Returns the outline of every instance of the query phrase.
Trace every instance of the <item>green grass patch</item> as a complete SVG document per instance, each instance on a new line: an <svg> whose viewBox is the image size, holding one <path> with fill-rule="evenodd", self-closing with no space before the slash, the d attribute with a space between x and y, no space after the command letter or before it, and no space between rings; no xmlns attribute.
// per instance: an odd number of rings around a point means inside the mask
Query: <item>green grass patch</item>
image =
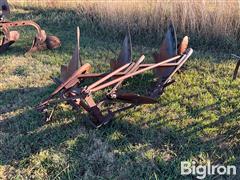
<svg viewBox="0 0 240 180"><path fill-rule="evenodd" d="M218 54L195 50L193 55L186 63L186 70L174 76L177 82L168 87L165 92L158 100L159 104L151 105L145 105L122 113L109 124L97 130L86 124L87 113L72 111L68 106L59 106L53 118L53 122L45 125L42 115L33 108L44 98L48 96L56 87L50 79L50 75L59 75L60 65L69 61L75 44L75 29L78 24L81 28L81 56L84 62L88 62L92 64L95 72L107 71L109 67L109 62L119 52L122 36L110 40L100 35L97 29L93 30L77 17L56 12L43 14L37 14L33 11L14 13L14 19L28 19L32 18L38 22L46 32L59 36L62 41L62 47L55 51L48 51L40 52L30 55L24 55L26 46L30 44L28 35L34 35L33 29L25 28L26 32L21 29L22 40L11 47L9 51L0 56L0 177L11 179L136 179L185 179L180 173L180 161L194 160L201 164L210 160L212 164L233 164L239 166L240 112L239 78L235 81L231 80L236 61L230 59L228 54L222 53ZM151 83L152 73L148 72L127 82L128 90L136 90L140 93L146 93L147 89ZM134 45L134 59L138 58L143 52L146 56L145 62L152 62L151 54L158 49L159 42L153 47L142 44ZM208 178L219 178L213 176Z"/></svg>

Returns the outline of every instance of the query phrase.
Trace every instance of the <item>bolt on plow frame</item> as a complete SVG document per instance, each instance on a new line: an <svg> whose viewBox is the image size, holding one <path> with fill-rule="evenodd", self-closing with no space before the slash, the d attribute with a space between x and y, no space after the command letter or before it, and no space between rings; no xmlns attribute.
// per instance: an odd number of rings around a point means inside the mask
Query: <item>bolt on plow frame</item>
<svg viewBox="0 0 240 180"><path fill-rule="evenodd" d="M56 105L63 102L67 103L77 110L82 109L89 113L91 117L88 120L93 126L97 128L109 122L113 119L116 114L122 111L144 104L150 104L157 103L157 99L163 92L166 87L174 82L172 78L175 73L180 69L191 55L193 51L191 48L188 48L188 37L185 36L177 49L177 43L175 30L173 25L171 23L160 48L159 52L154 54L155 63L143 64L145 57L143 54L138 60L132 62L132 51L131 38L129 29L123 41L123 47L116 61L110 61L111 71L107 73L91 73L91 65L87 63L82 65L79 54L79 40L80 32L78 27L77 32L77 45L71 60L68 65L61 65L61 78L52 77L53 80L58 86L52 94L38 105L37 109L42 112L47 113L47 121L51 119L52 114ZM130 78L131 78L150 70L154 70L157 79L155 88L146 97L132 92L123 92L119 90L124 88L123 82ZM107 88L109 89L101 100L97 101L94 95L97 91L105 90ZM86 79L96 79L95 83L88 83ZM118 102L123 105L120 107L112 107ZM53 106L53 110L48 110L50 106Z"/></svg>
<svg viewBox="0 0 240 180"><path fill-rule="evenodd" d="M2 11L2 14L0 14L0 32L3 36L3 38L0 42L0 54L4 52L14 43L20 38L20 35L18 31L10 31L10 29L15 27L30 26L34 27L36 29L37 33L33 41L33 43L29 51L27 52L33 52L48 49L53 49L58 48L61 44L61 43L58 37L54 36L48 36L44 30L35 22L30 20L16 21L9 21L5 19L6 16L10 14L10 9L8 4L6 0L0 0L0 7Z"/></svg>

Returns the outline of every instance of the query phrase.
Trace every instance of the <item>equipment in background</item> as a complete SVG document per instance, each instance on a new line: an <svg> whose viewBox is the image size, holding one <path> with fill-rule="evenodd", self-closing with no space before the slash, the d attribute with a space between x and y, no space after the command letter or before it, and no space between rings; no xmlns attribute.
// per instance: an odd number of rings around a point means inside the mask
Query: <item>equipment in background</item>
<svg viewBox="0 0 240 180"><path fill-rule="evenodd" d="M237 77L238 72L240 65L240 56L238 56L234 54L232 54L232 57L236 58L238 61L235 68L233 76L233 80L235 80Z"/></svg>

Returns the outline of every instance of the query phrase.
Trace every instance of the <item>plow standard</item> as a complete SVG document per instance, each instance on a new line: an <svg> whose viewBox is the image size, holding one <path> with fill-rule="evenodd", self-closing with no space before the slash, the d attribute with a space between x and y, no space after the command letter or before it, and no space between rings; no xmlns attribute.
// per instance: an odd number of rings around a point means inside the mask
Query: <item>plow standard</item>
<svg viewBox="0 0 240 180"><path fill-rule="evenodd" d="M238 56L234 54L232 54L232 57L238 60L238 61L235 68L233 75L233 79L234 81L237 77L240 65L240 56Z"/></svg>
<svg viewBox="0 0 240 180"><path fill-rule="evenodd" d="M143 55L137 60L133 62L132 59L132 48L130 32L127 33L124 40L122 49L116 61L110 61L111 71L107 73L91 73L91 65L87 63L86 64L82 64L79 54L79 40L80 32L78 28L77 33L77 45L71 60L68 65L62 65L60 78L52 78L53 80L58 86L52 94L38 105L37 109L47 114L46 120L49 121L53 113L54 109L59 103L66 102L76 110L83 109L89 113L91 117L88 121L96 128L101 126L113 119L116 114L127 109L135 107L144 104L150 104L157 103L157 99L163 92L166 87L174 82L172 78L175 73L180 69L191 55L193 51L191 48L188 48L188 38L186 35L177 48L177 41L174 27L171 23L167 32L164 40L160 48L159 52L154 54L155 63L147 64L143 63L145 56ZM157 79L155 88L146 96L139 95L133 92L125 92L123 82L130 78L131 78L150 70L154 70ZM97 101L94 95L97 92L105 89L108 88L107 92L102 99ZM95 79L95 83L88 83L86 79ZM115 108L117 103L121 103L121 108ZM54 107L50 112L49 108L51 105Z"/></svg>

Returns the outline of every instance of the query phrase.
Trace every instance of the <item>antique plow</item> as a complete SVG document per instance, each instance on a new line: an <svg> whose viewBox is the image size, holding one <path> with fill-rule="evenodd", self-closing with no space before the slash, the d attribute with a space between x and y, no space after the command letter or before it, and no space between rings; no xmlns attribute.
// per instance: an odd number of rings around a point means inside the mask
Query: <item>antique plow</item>
<svg viewBox="0 0 240 180"><path fill-rule="evenodd" d="M0 19L0 31L3 35L3 39L1 40L0 41L0 53L1 53L5 52L8 48L20 38L20 35L18 31L10 31L10 29L15 27L30 26L35 28L37 32L37 33L33 41L33 43L29 51L27 52L33 52L48 49L54 49L60 46L61 43L58 37L54 36L48 36L44 30L42 30L40 26L35 22L30 20L20 21L11 21L5 20L6 15L10 14L10 10L7 1L3 0L0 0L1 10L2 8L2 13Z"/></svg>
<svg viewBox="0 0 240 180"><path fill-rule="evenodd" d="M154 55L156 63L143 64L145 56L143 55L135 62L132 61L131 56L132 51L130 33L128 32L124 40L122 50L117 60L111 62L111 66L112 70L108 73L90 73L91 69L91 65L87 63L82 65L80 62L80 57L78 56L79 46L79 40L75 51L72 58L68 66L61 66L61 78L52 78L55 83L59 85L51 95L37 106L38 110L45 112L49 112L47 110L50 105L54 105L54 107L59 103L66 102L71 105L74 109L78 109L82 108L90 114L92 118L88 121L95 127L99 127L109 122L115 115L115 114L125 110L131 108L144 104L150 104L157 103L157 97L163 93L165 87L173 83L172 77L183 65L191 55L193 51L191 48L187 49L188 43L188 39L186 36L177 48L177 42L174 28L171 24L170 26L163 43L160 48L160 51ZM128 79L131 78L150 70L155 70L158 79L156 87L151 92L148 96L142 96L135 93L119 91L124 87L123 82ZM97 101L94 95L97 92L105 89L108 88L107 92L101 100ZM86 79L90 79L89 78L97 80L93 83L87 83ZM120 103L121 107L115 107L115 103ZM79 29L78 31L78 38L79 36ZM50 114L51 117L53 111ZM84 85L82 85L85 80Z"/></svg>

